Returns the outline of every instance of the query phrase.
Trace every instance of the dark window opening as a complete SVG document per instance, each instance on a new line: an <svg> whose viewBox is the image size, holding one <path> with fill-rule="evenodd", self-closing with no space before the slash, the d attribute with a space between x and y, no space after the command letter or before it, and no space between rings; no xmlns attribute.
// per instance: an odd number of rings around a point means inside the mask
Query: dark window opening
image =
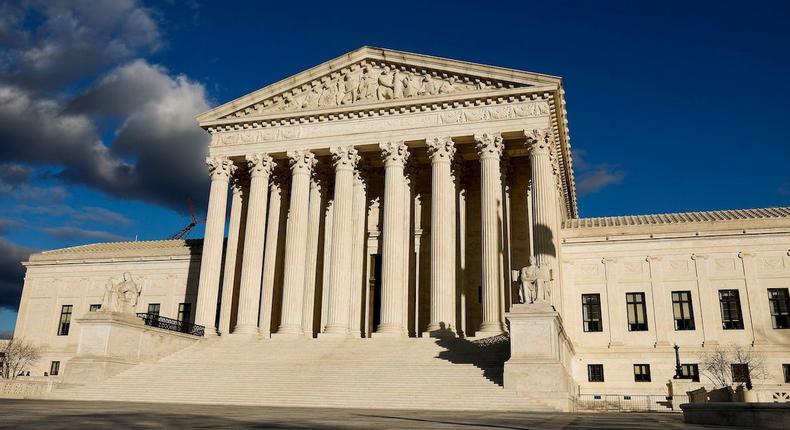
<svg viewBox="0 0 790 430"><path fill-rule="evenodd" d="M735 329L743 329L744 327L739 294L739 290L719 290L719 294L722 322L722 328L726 330Z"/></svg>
<svg viewBox="0 0 790 430"><path fill-rule="evenodd" d="M685 378L690 379L695 382L700 382L698 364L681 364L681 375Z"/></svg>
<svg viewBox="0 0 790 430"><path fill-rule="evenodd" d="M690 291L676 291L672 293L672 299L675 330L695 330L695 325L694 321L692 300Z"/></svg>
<svg viewBox="0 0 790 430"><path fill-rule="evenodd" d="M57 376L59 373L60 361L52 361L51 364L49 375L52 376Z"/></svg>
<svg viewBox="0 0 790 430"><path fill-rule="evenodd" d="M769 301L769 306L772 319L772 324L774 329L785 329L790 328L790 295L787 288L782 289L768 289Z"/></svg>
<svg viewBox="0 0 790 430"><path fill-rule="evenodd" d="M69 333L71 318L73 307L72 305L63 305L62 308L60 317L58 330L57 334L60 336L67 336Z"/></svg>
<svg viewBox="0 0 790 430"><path fill-rule="evenodd" d="M635 382L651 382L650 364L634 364L634 378Z"/></svg>
<svg viewBox="0 0 790 430"><path fill-rule="evenodd" d="M157 318L160 314L160 304L158 303L152 303L148 305L147 313L152 316Z"/></svg>
<svg viewBox="0 0 790 430"><path fill-rule="evenodd" d="M604 372L602 364L590 364L587 366L588 370L588 382L604 382Z"/></svg>
<svg viewBox="0 0 790 430"><path fill-rule="evenodd" d="M600 294L583 294L582 297L583 323L583 328L584 332L602 332L602 326Z"/></svg>
<svg viewBox="0 0 790 430"><path fill-rule="evenodd" d="M90 304L89 308L89 312L96 312L100 310L101 308L101 304Z"/></svg>
<svg viewBox="0 0 790 430"><path fill-rule="evenodd" d="M647 312L645 298L645 294L640 292L641 293L626 293L626 297L628 320L628 327L629 331L647 331L648 327L646 315Z"/></svg>
<svg viewBox="0 0 790 430"><path fill-rule="evenodd" d="M750 378L748 364L742 363L733 363L731 365L732 379L734 383L746 383L750 381Z"/></svg>

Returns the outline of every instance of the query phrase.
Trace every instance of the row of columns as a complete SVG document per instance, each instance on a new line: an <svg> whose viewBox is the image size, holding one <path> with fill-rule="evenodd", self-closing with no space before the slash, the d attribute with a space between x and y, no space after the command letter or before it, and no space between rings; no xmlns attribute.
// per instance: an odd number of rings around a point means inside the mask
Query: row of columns
<svg viewBox="0 0 790 430"><path fill-rule="evenodd" d="M269 333L274 277L283 189L270 180L275 164L269 154L251 154L246 157L249 185L235 173L237 168L228 158L216 157L207 159L212 181L211 185L198 291L196 323L206 326L207 333L216 333L214 322L218 296L228 183L234 178L220 315L218 328L221 333L228 333L234 305L237 309L235 334ZM320 337L341 337L360 334L352 332L361 318L361 304L352 292L352 285L361 285L364 264L362 252L365 228L365 184L357 167L360 157L353 146L330 148L335 174L329 257L326 323ZM321 203L327 188L313 173L316 162L315 154L306 150L287 152L290 165L290 192L285 240L281 322L275 336L297 336L313 332L313 320ZM409 225L409 184L405 170L410 151L403 141L380 143L385 172L382 237L381 308L380 323L373 336L404 336L408 335ZM426 141L431 165L431 194L430 318L426 335L443 336L458 333L456 310L456 187L453 163L456 152L455 144L450 137L436 137ZM474 135L481 168L480 188L482 322L477 332L482 337L504 332L501 295L504 288L503 264L502 175L500 167L504 148L502 136L496 132ZM556 264L557 195L551 157L551 133L536 130L527 133L530 152L534 238L533 250L539 263ZM238 303L232 303L238 255L241 259Z"/></svg>

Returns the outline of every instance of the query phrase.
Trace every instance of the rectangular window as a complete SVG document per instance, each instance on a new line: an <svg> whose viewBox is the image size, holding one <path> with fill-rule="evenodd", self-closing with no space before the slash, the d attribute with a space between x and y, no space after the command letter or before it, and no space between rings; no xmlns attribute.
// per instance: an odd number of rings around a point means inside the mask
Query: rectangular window
<svg viewBox="0 0 790 430"><path fill-rule="evenodd" d="M635 292L633 293L626 293L626 297L629 331L647 331L648 327L646 315L647 311L646 309L645 294L640 292Z"/></svg>
<svg viewBox="0 0 790 430"><path fill-rule="evenodd" d="M584 332L601 332L602 328L601 311L600 294L583 294L582 297L583 323L583 328Z"/></svg>
<svg viewBox="0 0 790 430"><path fill-rule="evenodd" d="M683 377L690 379L695 382L700 382L698 364L681 364L681 373Z"/></svg>
<svg viewBox="0 0 790 430"><path fill-rule="evenodd" d="M590 364L587 366L588 370L588 382L604 382L604 373L602 364Z"/></svg>
<svg viewBox="0 0 790 430"><path fill-rule="evenodd" d="M178 321L187 322L188 322L190 317L191 311L191 303L181 303L179 304L178 315Z"/></svg>
<svg viewBox="0 0 790 430"><path fill-rule="evenodd" d="M101 308L101 304L90 304L89 308L89 312L96 312L100 310Z"/></svg>
<svg viewBox="0 0 790 430"><path fill-rule="evenodd" d="M750 378L748 364L738 363L731 364L732 378L733 383L744 383L749 382Z"/></svg>
<svg viewBox="0 0 790 430"><path fill-rule="evenodd" d="M635 382L651 382L650 366L649 364L634 364L634 378Z"/></svg>
<svg viewBox="0 0 790 430"><path fill-rule="evenodd" d="M70 324L73 306L71 305L63 305L62 308L60 317L58 330L57 334L60 336L66 336L69 334Z"/></svg>
<svg viewBox="0 0 790 430"><path fill-rule="evenodd" d="M719 290L719 294L722 322L722 328L726 330L735 329L743 329L744 327L738 290Z"/></svg>
<svg viewBox="0 0 790 430"><path fill-rule="evenodd" d="M784 381L786 383L790 383L790 364L783 364L782 367L783 367Z"/></svg>
<svg viewBox="0 0 790 430"><path fill-rule="evenodd" d="M674 316L675 330L695 330L695 324L694 320L691 293L690 291L677 291L672 292L673 314Z"/></svg>
<svg viewBox="0 0 790 430"><path fill-rule="evenodd" d="M50 372L50 376L57 376L59 373L60 361L52 361L51 363Z"/></svg>
<svg viewBox="0 0 790 430"><path fill-rule="evenodd" d="M790 296L787 288L781 289L768 289L769 301L769 306L772 318L773 329L785 329L790 328Z"/></svg>
<svg viewBox="0 0 790 430"><path fill-rule="evenodd" d="M148 305L148 308L147 313L152 316L157 318L160 314L160 304L158 303L153 303Z"/></svg>

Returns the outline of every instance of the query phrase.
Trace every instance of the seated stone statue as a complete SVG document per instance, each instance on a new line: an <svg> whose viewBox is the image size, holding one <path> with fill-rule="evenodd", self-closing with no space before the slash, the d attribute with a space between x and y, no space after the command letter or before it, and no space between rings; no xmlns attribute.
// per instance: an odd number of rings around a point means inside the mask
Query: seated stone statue
<svg viewBox="0 0 790 430"><path fill-rule="evenodd" d="M529 265L521 269L519 277L518 299L520 303L550 303L551 273L550 268L537 265L536 260L534 256L530 256Z"/></svg>
<svg viewBox="0 0 790 430"><path fill-rule="evenodd" d="M101 311L108 312L117 312L130 314L134 314L135 310L141 291L141 287L134 282L129 272L124 272L122 281L116 284L109 280L105 287L105 292L102 301Z"/></svg>

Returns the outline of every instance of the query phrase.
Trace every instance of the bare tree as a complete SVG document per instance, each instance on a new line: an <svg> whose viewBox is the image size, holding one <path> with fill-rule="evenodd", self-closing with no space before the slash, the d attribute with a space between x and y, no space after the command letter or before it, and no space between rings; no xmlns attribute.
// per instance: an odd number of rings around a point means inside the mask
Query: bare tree
<svg viewBox="0 0 790 430"><path fill-rule="evenodd" d="M749 381L745 383L750 384L752 379L763 379L768 375L765 366L765 357L752 348L731 344L725 347L716 347L712 352L704 353L700 356L700 364L701 370L710 381L718 388L725 387L733 385L733 364L747 364ZM736 384L741 384L744 382L739 382Z"/></svg>
<svg viewBox="0 0 790 430"><path fill-rule="evenodd" d="M9 379L14 379L40 358L40 351L38 347L22 338L13 338L4 347L0 347L0 362L2 362L2 371L0 371L0 378Z"/></svg>

